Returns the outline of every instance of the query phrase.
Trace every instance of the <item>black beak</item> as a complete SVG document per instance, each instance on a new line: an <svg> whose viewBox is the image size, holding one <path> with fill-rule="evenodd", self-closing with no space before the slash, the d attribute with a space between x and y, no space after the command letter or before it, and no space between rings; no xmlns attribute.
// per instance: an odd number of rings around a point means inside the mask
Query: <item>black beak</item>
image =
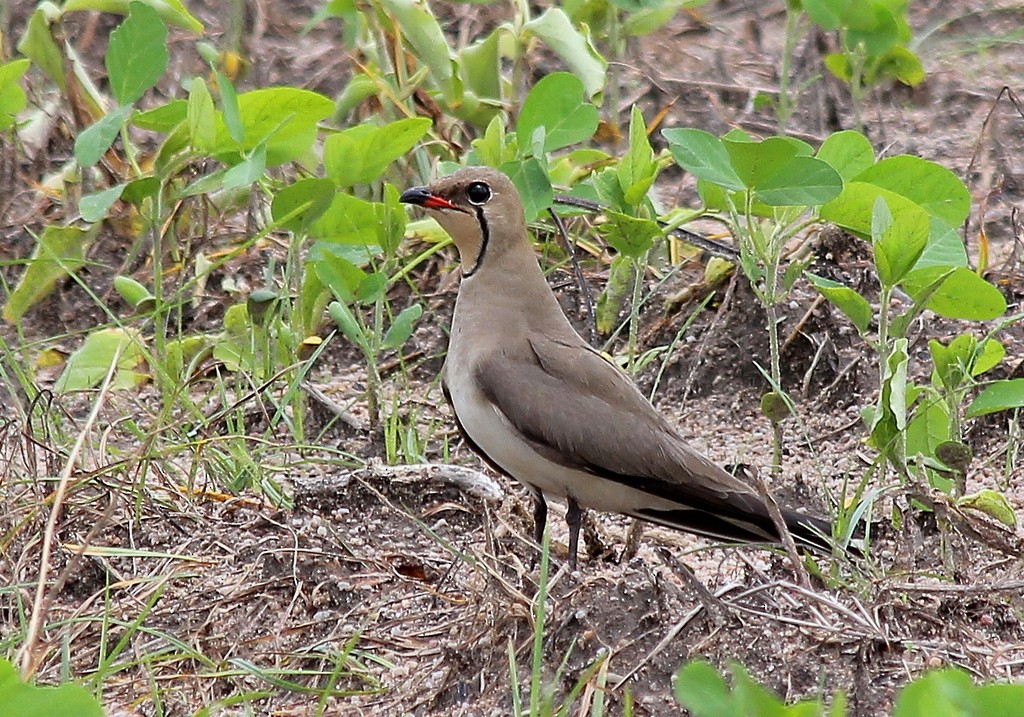
<svg viewBox="0 0 1024 717"><path fill-rule="evenodd" d="M417 205L429 209L435 209L452 210L462 212L466 212L466 210L438 195L431 192L428 187L422 186L417 186L406 190L400 196L400 202L404 203Z"/></svg>

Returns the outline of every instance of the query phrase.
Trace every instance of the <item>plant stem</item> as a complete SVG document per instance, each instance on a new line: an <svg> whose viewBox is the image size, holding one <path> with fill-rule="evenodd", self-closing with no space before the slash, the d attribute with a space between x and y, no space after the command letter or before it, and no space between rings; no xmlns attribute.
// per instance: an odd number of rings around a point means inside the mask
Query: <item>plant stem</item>
<svg viewBox="0 0 1024 717"><path fill-rule="evenodd" d="M641 260L632 259L634 274L634 282L631 300L629 326L627 345L627 353L629 373L633 374L635 369L637 354L639 312L642 296L642 291L644 272L644 268L647 264L647 253L645 253Z"/></svg>

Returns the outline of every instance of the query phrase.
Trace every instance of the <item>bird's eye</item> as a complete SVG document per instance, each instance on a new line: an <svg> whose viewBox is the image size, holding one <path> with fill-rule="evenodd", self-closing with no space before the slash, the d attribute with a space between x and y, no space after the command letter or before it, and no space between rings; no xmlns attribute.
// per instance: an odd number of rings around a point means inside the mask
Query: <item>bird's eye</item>
<svg viewBox="0 0 1024 717"><path fill-rule="evenodd" d="M466 193L468 200L472 205L481 206L491 198L492 194L490 187L486 183L477 181L469 184Z"/></svg>

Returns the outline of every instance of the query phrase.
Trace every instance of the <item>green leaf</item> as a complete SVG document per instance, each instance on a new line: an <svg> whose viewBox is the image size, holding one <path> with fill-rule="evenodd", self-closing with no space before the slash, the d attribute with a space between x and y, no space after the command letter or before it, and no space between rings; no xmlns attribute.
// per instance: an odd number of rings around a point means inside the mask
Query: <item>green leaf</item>
<svg viewBox="0 0 1024 717"><path fill-rule="evenodd" d="M120 275L115 277L113 284L114 288L127 304L138 310L147 310L155 307L155 298L146 286L128 276Z"/></svg>
<svg viewBox="0 0 1024 717"><path fill-rule="evenodd" d="M380 0L380 6L395 19L405 39L413 49L413 54L430 69L430 75L448 102L457 99L453 81L452 54L442 29L427 3L416 0Z"/></svg>
<svg viewBox="0 0 1024 717"><path fill-rule="evenodd" d="M126 184L124 191L121 196L122 200L137 206L141 205L145 199L156 196L160 190L161 186L160 181L157 177L149 176L151 177L141 177Z"/></svg>
<svg viewBox="0 0 1024 717"><path fill-rule="evenodd" d="M238 149L249 153L262 143L266 144L267 158L266 163L269 168L301 158L310 150L317 137L317 124L333 112L333 102L328 98L315 92L289 87L276 87L251 91L238 96L239 116L245 131L244 142L238 147L232 138L222 114L217 119L216 136L211 150L218 158L229 163L237 162Z"/></svg>
<svg viewBox="0 0 1024 717"><path fill-rule="evenodd" d="M924 214L909 212L903 213L897 218L893 217L883 197L879 196L875 200L872 218L872 240L875 263L881 283L887 287L892 287L901 281L914 266L923 252L929 236L929 224Z"/></svg>
<svg viewBox="0 0 1024 717"><path fill-rule="evenodd" d="M245 134L245 128L241 120L238 98L234 85L222 72L218 71L216 75L217 81L217 87L220 91L223 119L229 135L240 146L244 144Z"/></svg>
<svg viewBox="0 0 1024 717"><path fill-rule="evenodd" d="M30 65L30 61L26 59L19 59L0 65L0 132L5 131L15 125L18 116L25 107L28 99L20 85L20 80Z"/></svg>
<svg viewBox="0 0 1024 717"><path fill-rule="evenodd" d="M4 307L3 318L12 323L17 321L36 303L50 293L58 282L83 265L85 253L97 235L102 224L97 223L83 229L74 226L62 227L48 224L38 240L32 256L28 261L26 270Z"/></svg>
<svg viewBox="0 0 1024 717"><path fill-rule="evenodd" d="M705 661L695 660L684 664L675 675L674 693L677 701L696 717L735 717L739 714L727 684L714 667Z"/></svg>
<svg viewBox="0 0 1024 717"><path fill-rule="evenodd" d="M223 178L223 189L229 189L251 185L263 176L266 167L266 148L261 144L253 151L251 155L236 165L228 169Z"/></svg>
<svg viewBox="0 0 1024 717"><path fill-rule="evenodd" d="M1024 379L1013 379L996 381L988 385L973 401L967 411L967 417L975 417L1006 410L1024 407Z"/></svg>
<svg viewBox="0 0 1024 717"><path fill-rule="evenodd" d="M461 77L467 89L479 97L490 98L497 100L501 98L500 46L503 33L507 32L507 28L499 27L493 31L485 38L466 47L459 52L458 65L462 70Z"/></svg>
<svg viewBox="0 0 1024 717"><path fill-rule="evenodd" d="M386 349L398 349L407 341L412 334L416 322L422 314L424 308L418 303L404 309L395 319L385 334L382 340L382 347Z"/></svg>
<svg viewBox="0 0 1024 717"><path fill-rule="evenodd" d="M606 81L607 62L593 45L588 33L578 30L563 10L557 6L549 8L537 17L523 25L523 31L541 38L549 48L564 61L574 76L581 80L587 99L598 100Z"/></svg>
<svg viewBox="0 0 1024 717"><path fill-rule="evenodd" d="M847 130L834 133L823 142L817 154L817 158L828 163L831 167L837 171L844 181L852 180L874 164L874 150L869 140L861 133L851 130Z"/></svg>
<svg viewBox="0 0 1024 717"><path fill-rule="evenodd" d="M840 192L843 186L841 177L833 168L823 161L809 157L796 156L787 162L770 178L766 178L756 190L755 195L756 199L770 206L815 206L823 204L835 198Z"/></svg>
<svg viewBox="0 0 1024 717"><path fill-rule="evenodd" d="M934 162L908 155L901 155L882 160L855 177L857 182L864 182L900 195L921 206L930 214L941 219L951 226L961 226L970 211L970 194L961 180L950 170Z"/></svg>
<svg viewBox="0 0 1024 717"><path fill-rule="evenodd" d="M393 257L404 239L408 217L405 205L400 202L400 193L393 185L387 184L384 189L384 201L375 205L378 217L377 234L377 242L387 257Z"/></svg>
<svg viewBox="0 0 1024 717"><path fill-rule="evenodd" d="M653 220L634 217L614 211L606 211L608 222L604 235L610 245L620 253L638 261L652 248L654 241L662 235L661 227Z"/></svg>
<svg viewBox="0 0 1024 717"><path fill-rule="evenodd" d="M46 10L42 7L38 7L32 14L28 22L25 32L17 46L17 50L31 60L33 64L41 69L45 75L55 83L62 92L67 91L67 81L64 64L64 57L51 32Z"/></svg>
<svg viewBox="0 0 1024 717"><path fill-rule="evenodd" d="M201 77L195 77L191 82L187 107L187 119L191 146L198 151L204 153L213 151L221 148L217 145L217 115L214 105L213 99L205 82Z"/></svg>
<svg viewBox="0 0 1024 717"><path fill-rule="evenodd" d="M91 333L80 348L71 354L63 372L54 385L54 390L59 393L90 389L99 385L115 362L117 367L110 386L114 389L126 389L141 385L149 378L143 371L145 361L141 349L141 338L134 332L120 328L107 328Z"/></svg>
<svg viewBox="0 0 1024 717"><path fill-rule="evenodd" d="M105 60L111 91L120 104L125 105L135 102L163 76L168 64L168 53L166 44L167 30L156 11L151 7L140 2L132 2L127 18L111 32Z"/></svg>
<svg viewBox="0 0 1024 717"><path fill-rule="evenodd" d="M388 279L387 275L379 271L374 271L366 275L360 283L355 292L355 300L366 305L372 304L382 297L388 285Z"/></svg>
<svg viewBox="0 0 1024 717"><path fill-rule="evenodd" d="M973 509L988 515L1012 529L1016 527L1016 519L1014 510L1004 495L991 489L983 489L977 493L966 495L957 500L957 507Z"/></svg>
<svg viewBox="0 0 1024 717"><path fill-rule="evenodd" d="M81 167L90 167L98 162L110 147L120 131L131 110L129 106L122 106L113 110L99 120L82 131L76 139L74 150L76 159Z"/></svg>
<svg viewBox="0 0 1024 717"><path fill-rule="evenodd" d="M879 197L883 198L895 221L904 226L920 225L928 228L929 222L928 213L920 205L898 193L858 180L847 181L838 196L821 207L819 214L820 218L834 223L861 237L869 237L871 233L871 219L875 203Z"/></svg>
<svg viewBox="0 0 1024 717"><path fill-rule="evenodd" d="M972 694L974 687L969 676L961 669L949 669L934 671L912 682L903 689L899 696L892 717L970 717L976 713L968 708L972 701Z"/></svg>
<svg viewBox="0 0 1024 717"><path fill-rule="evenodd" d="M338 301L334 301L328 307L328 313L338 326L344 336L363 350L367 351L369 346L367 338L354 314L345 304Z"/></svg>
<svg viewBox="0 0 1024 717"><path fill-rule="evenodd" d="M696 177L733 191L741 191L746 187L735 170L729 155L722 140L703 130L685 128L681 129L666 129L662 133L668 142L672 156L681 167Z"/></svg>
<svg viewBox="0 0 1024 717"><path fill-rule="evenodd" d="M341 302L346 304L355 300L355 292L368 274L357 266L338 249L342 247L323 242L319 242L311 249L309 262L323 285Z"/></svg>
<svg viewBox="0 0 1024 717"><path fill-rule="evenodd" d="M548 152L589 139L597 130L599 119L598 109L584 99L584 85L578 78L568 73L559 72L547 75L532 88L522 105L517 126L517 136L521 153L532 146L533 137L537 129L543 127L545 131L543 151Z"/></svg>
<svg viewBox="0 0 1024 717"><path fill-rule="evenodd" d="M135 127L160 133L169 133L179 125L187 117L188 107L188 101L177 99L143 112L136 112L128 119Z"/></svg>
<svg viewBox="0 0 1024 717"><path fill-rule="evenodd" d="M318 239L349 244L371 245L377 243L377 232L378 214L374 203L345 194L337 193L334 197L329 207L309 228L310 234Z"/></svg>
<svg viewBox="0 0 1024 717"><path fill-rule="evenodd" d="M132 4L139 2L155 9L164 22L183 28L197 34L203 33L205 29L204 25L188 12L180 0L67 0L63 7L64 12L91 10L124 15L128 13Z"/></svg>
<svg viewBox="0 0 1024 717"><path fill-rule="evenodd" d="M47 686L39 687L23 683L12 664L7 659L0 659L0 702L4 707L4 713L21 717L52 717L56 715L73 715L77 717L103 717L104 713L99 701L87 690L79 685L70 683L57 686Z"/></svg>
<svg viewBox="0 0 1024 717"><path fill-rule="evenodd" d="M923 268L931 266L954 267L968 267L968 259L964 243L955 229L937 217L932 216L929 221L930 229L928 242L914 268Z"/></svg>
<svg viewBox="0 0 1024 717"><path fill-rule="evenodd" d="M507 175L513 181L521 198L527 222L533 222L541 213L553 205L554 192L546 172L544 164L536 157L523 160L518 160L501 165L499 169Z"/></svg>
<svg viewBox="0 0 1024 717"><path fill-rule="evenodd" d="M421 139L431 127L431 120L427 118L409 118L396 121L382 127L376 127L370 124L363 124L329 136L324 144L323 158L326 174L341 188L378 181L392 162L408 153Z"/></svg>
<svg viewBox="0 0 1024 717"><path fill-rule="evenodd" d="M335 194L335 186L330 180L319 178L307 178L295 182L279 191L271 202L271 216L275 222L281 222L288 216L289 218L281 225L294 233L302 233L330 207Z"/></svg>
<svg viewBox="0 0 1024 717"><path fill-rule="evenodd" d="M971 366L970 373L972 377L976 377L990 370L999 364L1005 356L1006 352L1005 348L1002 343L995 339L987 339L982 344L975 352L974 360Z"/></svg>
<svg viewBox="0 0 1024 717"><path fill-rule="evenodd" d="M861 334L865 334L870 325L872 317L872 310L868 301L854 290L840 283L807 272L806 275L816 289L848 317Z"/></svg>
<svg viewBox="0 0 1024 717"><path fill-rule="evenodd" d="M927 308L947 318L986 321L1001 317L1006 312L1006 301L998 288L981 278L976 273L965 267L950 269L943 267L930 267L922 269L914 269L902 280L901 285L915 300L919 300L933 285L937 280L942 282L927 301Z"/></svg>
<svg viewBox="0 0 1024 717"><path fill-rule="evenodd" d="M83 220L88 223L98 222L105 218L109 209L121 196L127 185L122 183L103 190L82 196L79 203L79 212Z"/></svg>
<svg viewBox="0 0 1024 717"><path fill-rule="evenodd" d="M654 152L649 141L643 116L638 106L632 107L629 135L629 149L619 162L617 169L617 175L626 203L636 208L645 198L659 171L659 166L654 157Z"/></svg>

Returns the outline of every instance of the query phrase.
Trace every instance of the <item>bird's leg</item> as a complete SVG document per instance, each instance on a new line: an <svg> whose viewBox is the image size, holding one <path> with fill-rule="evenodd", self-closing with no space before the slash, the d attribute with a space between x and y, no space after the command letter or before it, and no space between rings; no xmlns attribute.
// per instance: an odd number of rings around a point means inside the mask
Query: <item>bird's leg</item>
<svg viewBox="0 0 1024 717"><path fill-rule="evenodd" d="M568 562L570 570L576 570L580 528L582 523L583 511L575 499L571 495L567 497L567 509L566 520L569 530Z"/></svg>
<svg viewBox="0 0 1024 717"><path fill-rule="evenodd" d="M542 547L547 517L547 505L542 493L539 490L534 493L534 509L533 513L534 523L534 537L537 544Z"/></svg>

